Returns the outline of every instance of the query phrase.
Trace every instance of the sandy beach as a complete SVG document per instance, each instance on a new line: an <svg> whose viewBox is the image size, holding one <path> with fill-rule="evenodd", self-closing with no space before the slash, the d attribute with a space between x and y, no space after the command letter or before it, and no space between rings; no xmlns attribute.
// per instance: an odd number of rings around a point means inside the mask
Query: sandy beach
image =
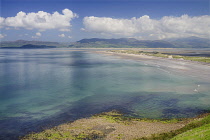
<svg viewBox="0 0 210 140"><path fill-rule="evenodd" d="M193 61L180 59L166 58L152 56L135 54L131 54L119 53L104 51L97 51L97 53L113 56L123 59L131 59L137 61L143 62L146 65L156 66L157 68L169 73L171 72L181 74L186 75L204 80L205 80L209 81L210 73L210 63L206 63Z"/></svg>

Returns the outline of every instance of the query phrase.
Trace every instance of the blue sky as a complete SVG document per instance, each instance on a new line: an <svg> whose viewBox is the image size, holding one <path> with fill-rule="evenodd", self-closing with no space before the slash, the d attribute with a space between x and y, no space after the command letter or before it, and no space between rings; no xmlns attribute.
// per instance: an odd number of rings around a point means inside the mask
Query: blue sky
<svg viewBox="0 0 210 140"><path fill-rule="evenodd" d="M184 37L194 36L208 38L210 34L209 31L210 17L209 0L1 0L1 10L0 17L1 15L0 25L1 29L0 38L2 41L17 40L21 39L28 40L56 41L63 42L71 42L86 38L98 37L99 38L110 38L133 37L140 39L160 39ZM57 11L57 16L52 15Z"/></svg>

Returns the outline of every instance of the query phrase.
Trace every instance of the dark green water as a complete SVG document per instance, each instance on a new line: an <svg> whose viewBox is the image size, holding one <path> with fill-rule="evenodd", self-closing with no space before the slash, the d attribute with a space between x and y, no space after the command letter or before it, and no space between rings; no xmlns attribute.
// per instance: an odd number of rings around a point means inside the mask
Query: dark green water
<svg viewBox="0 0 210 140"><path fill-rule="evenodd" d="M0 139L17 139L17 137L33 131L39 131L44 128L54 126L83 117L87 117L93 114L116 109L133 116L151 118L169 118L192 117L209 110L210 106L210 80L206 81L186 75L170 72L155 65L150 65L140 61L121 59L117 57L94 53L87 51L75 51L64 49L10 49L1 49L0 55Z"/></svg>

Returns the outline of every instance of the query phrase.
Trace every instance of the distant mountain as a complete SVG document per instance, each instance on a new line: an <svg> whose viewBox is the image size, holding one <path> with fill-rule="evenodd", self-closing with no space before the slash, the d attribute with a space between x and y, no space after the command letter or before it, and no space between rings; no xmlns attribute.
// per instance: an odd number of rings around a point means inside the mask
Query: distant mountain
<svg viewBox="0 0 210 140"><path fill-rule="evenodd" d="M134 38L129 38L109 39L93 38L87 39L83 39L73 43L60 43L56 42L36 41L27 41L23 40L11 41L6 41L0 42L0 48L4 48L19 47L27 48L27 47L23 45L37 45L32 47L37 47L39 48L41 46L45 48L48 47L52 48L53 47L60 47L81 48L210 48L210 39L201 38L195 37L190 37L188 38L176 38L161 40L138 40Z"/></svg>
<svg viewBox="0 0 210 140"><path fill-rule="evenodd" d="M29 49L40 48L56 48L56 46L50 46L42 45L38 45L26 44L28 45L24 45L19 48L25 49Z"/></svg>
<svg viewBox="0 0 210 140"><path fill-rule="evenodd" d="M69 46L69 47L80 48L121 48L210 48L210 39L201 38L195 37L190 37L188 38L177 38L162 40L138 40L134 38L129 38L111 39L105 39L95 38L87 39L83 39L74 43L70 45Z"/></svg>
<svg viewBox="0 0 210 140"><path fill-rule="evenodd" d="M93 38L89 39L83 39L74 43L70 45L69 46L69 47L84 48L94 47L95 48L148 48L170 48L177 47L171 43L168 42L163 40L138 40L134 38L129 38L111 39L104 39L96 38Z"/></svg>
<svg viewBox="0 0 210 140"><path fill-rule="evenodd" d="M36 49L49 48L56 48L56 46L50 46L42 45L38 45L26 44L28 45L24 45L20 47L0 47L3 49Z"/></svg>
<svg viewBox="0 0 210 140"><path fill-rule="evenodd" d="M175 45L176 46L182 47L185 48L210 48L210 39L202 38L200 38L192 36L193 37L183 38L175 38L165 40Z"/></svg>
<svg viewBox="0 0 210 140"><path fill-rule="evenodd" d="M36 45L38 46L42 45L49 46L53 47L51 46L57 47L61 46L61 44L57 42L53 42L39 41L30 41L22 40L19 40L15 41L6 41L0 42L0 47L3 47L1 48L5 47L9 48L10 47L23 47L25 45L30 45L28 44L32 45Z"/></svg>
<svg viewBox="0 0 210 140"><path fill-rule="evenodd" d="M124 44L130 42L130 43L133 42L139 41L137 39L133 38L127 38L113 39L104 39L96 38L93 38L89 39L83 39L79 41L76 42L81 43L92 43L101 42L113 44Z"/></svg>

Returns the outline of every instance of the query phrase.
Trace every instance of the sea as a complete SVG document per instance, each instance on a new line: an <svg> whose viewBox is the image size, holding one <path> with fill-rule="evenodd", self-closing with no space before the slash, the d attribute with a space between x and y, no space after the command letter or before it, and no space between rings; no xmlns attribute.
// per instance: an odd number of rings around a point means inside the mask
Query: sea
<svg viewBox="0 0 210 140"><path fill-rule="evenodd" d="M0 49L0 140L14 140L29 133L36 132L78 119L88 117L98 113L117 110L123 113L127 116L131 116L139 118L165 119L178 118L185 118L194 117L200 114L210 111L210 80L204 80L195 75L183 73L183 69L178 72L168 67L162 67L156 63L148 63L155 60L146 61L142 60L129 59L121 57L99 53L92 49L56 49Z"/></svg>

